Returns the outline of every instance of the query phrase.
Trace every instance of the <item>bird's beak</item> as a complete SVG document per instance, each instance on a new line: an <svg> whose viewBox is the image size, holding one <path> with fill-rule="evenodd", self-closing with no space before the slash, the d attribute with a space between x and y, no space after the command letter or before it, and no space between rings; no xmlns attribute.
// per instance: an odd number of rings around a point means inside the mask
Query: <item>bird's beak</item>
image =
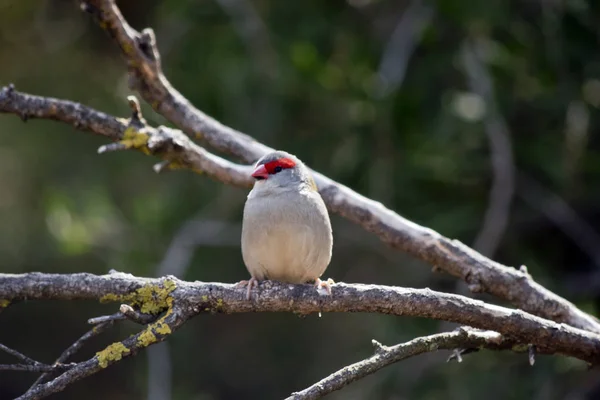
<svg viewBox="0 0 600 400"><path fill-rule="evenodd" d="M260 165L258 166L257 166L251 176L258 180L267 179L269 175L264 165Z"/></svg>

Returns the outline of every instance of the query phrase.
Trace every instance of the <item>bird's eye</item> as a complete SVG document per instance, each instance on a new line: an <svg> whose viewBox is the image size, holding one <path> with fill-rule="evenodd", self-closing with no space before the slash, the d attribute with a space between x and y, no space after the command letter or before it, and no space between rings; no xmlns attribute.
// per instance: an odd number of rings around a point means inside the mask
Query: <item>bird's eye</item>
<svg viewBox="0 0 600 400"><path fill-rule="evenodd" d="M280 166L276 166L273 171L275 172L273 173L278 173L282 171L283 168Z"/></svg>

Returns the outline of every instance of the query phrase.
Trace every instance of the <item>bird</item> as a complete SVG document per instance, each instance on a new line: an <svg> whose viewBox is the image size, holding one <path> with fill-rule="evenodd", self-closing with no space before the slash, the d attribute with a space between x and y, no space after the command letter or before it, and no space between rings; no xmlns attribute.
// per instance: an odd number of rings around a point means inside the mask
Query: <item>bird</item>
<svg viewBox="0 0 600 400"><path fill-rule="evenodd" d="M252 287L257 286L259 281L270 280L298 284L313 281L319 292L323 289L330 295L333 280L321 281L321 277L330 263L332 256L333 235L329 214L310 171L306 165L295 156L284 151L278 150L266 154L257 161L251 175L255 181L252 189L249 193L244 207L241 240L242 258L251 278L238 284L247 287L246 299L250 300Z"/></svg>

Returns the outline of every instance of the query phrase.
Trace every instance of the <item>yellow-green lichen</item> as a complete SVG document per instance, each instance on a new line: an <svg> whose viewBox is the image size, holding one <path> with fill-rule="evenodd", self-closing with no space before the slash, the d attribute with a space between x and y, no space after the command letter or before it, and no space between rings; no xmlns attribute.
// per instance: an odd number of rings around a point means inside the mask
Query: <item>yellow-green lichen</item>
<svg viewBox="0 0 600 400"><path fill-rule="evenodd" d="M158 341L156 335L156 334L164 336L172 333L170 326L164 322L165 318L171 313L172 313L172 309L169 309L169 311L155 323L151 324L143 331L139 334L137 341L137 346L141 348L142 347L146 347Z"/></svg>
<svg viewBox="0 0 600 400"><path fill-rule="evenodd" d="M172 333L170 326L168 324L161 322L159 324L158 322L155 328L156 333L163 335L167 335Z"/></svg>
<svg viewBox="0 0 600 400"><path fill-rule="evenodd" d="M100 368L106 368L111 361L117 361L122 359L124 354L128 354L130 351L122 342L117 342L110 345L103 350L96 353L98 360Z"/></svg>
<svg viewBox="0 0 600 400"><path fill-rule="evenodd" d="M165 314L154 323L147 326L138 336L136 343L136 347L141 348L146 347L158 341L157 335L165 336L172 333L171 327L164 320L173 313L173 307L174 299L170 294L175 290L177 286L175 282L171 280L164 280L161 285L151 284L145 285L137 289L132 293L124 295L107 294L100 299L101 302L113 302L118 301L125 302L136 307L143 313L156 315L166 310Z"/></svg>
<svg viewBox="0 0 600 400"><path fill-rule="evenodd" d="M162 285L148 284L136 290L135 292L124 295L117 295L110 293L104 296L99 300L102 302L115 302L120 301L125 302L133 306L138 307L141 312L147 314L157 314L172 306L173 299L169 294L178 287L175 282L171 280L165 280Z"/></svg>
<svg viewBox="0 0 600 400"><path fill-rule="evenodd" d="M148 326L141 334L140 334L137 340L137 346L140 347L146 347L156 342L157 340L156 336Z"/></svg>
<svg viewBox="0 0 600 400"><path fill-rule="evenodd" d="M147 133L142 130L136 129L133 125L126 128L123 134L123 138L118 142L124 145L129 149L131 148L138 149L147 154L151 154L147 146L148 141L149 137Z"/></svg>
<svg viewBox="0 0 600 400"><path fill-rule="evenodd" d="M148 285L141 288L136 291L138 304L133 304L139 306L142 313L156 314L171 306L173 300L170 294L176 287L176 283L170 280L166 280L163 284L162 288L156 285Z"/></svg>
<svg viewBox="0 0 600 400"><path fill-rule="evenodd" d="M168 295L176 286L174 282L170 281L165 281L164 286L168 296L165 301L167 308L166 313L159 319L155 322L147 326L145 330L140 333L137 340L137 347L141 348L146 347L158 341L156 335L166 336L172 333L171 327L165 322L166 318L170 316L173 312L173 303L174 299Z"/></svg>
<svg viewBox="0 0 600 400"><path fill-rule="evenodd" d="M11 302L11 300L5 299L0 299L0 309L5 308L9 306Z"/></svg>

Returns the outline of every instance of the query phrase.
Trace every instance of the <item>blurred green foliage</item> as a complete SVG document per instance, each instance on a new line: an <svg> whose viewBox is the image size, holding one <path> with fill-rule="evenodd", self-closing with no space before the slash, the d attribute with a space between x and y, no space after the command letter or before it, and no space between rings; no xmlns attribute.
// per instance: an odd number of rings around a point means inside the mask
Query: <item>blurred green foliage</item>
<svg viewBox="0 0 600 400"><path fill-rule="evenodd" d="M118 2L134 28L154 27L167 77L194 105L226 124L247 133L270 146L293 152L314 168L393 209L408 218L471 245L481 227L493 176L483 121L490 106L470 90L458 53L465 38L475 38L482 44L499 111L509 127L518 177L527 176L565 200L591 229L598 229L600 212L600 144L598 139L600 96L600 3L590 0L492 0L485 2L454 0L432 2L433 13L404 59L407 74L393 89L378 73L383 58L393 33L412 3L388 0L274 1L270 0L166 1ZM212 240L198 240L191 260L182 279L233 282L248 277L239 252L239 224L246 193L187 171L156 175L150 167L158 160L137 153L95 154L104 141L59 123L0 115L0 272L105 272L114 269L144 276L156 275L167 250L181 228L190 220L220 221L232 229L208 233ZM433 321L370 315L327 315L301 318L291 315L200 316L169 339L173 366L173 399L279 399L314 382L337 369L371 354L371 338L390 345L451 326ZM0 0L0 86L13 82L20 91L78 101L119 116L128 115L126 69L114 43L71 1ZM539 357L533 369L524 356L484 352L467 356L462 364L444 364L445 355L433 353L399 363L330 396L334 399L564 399L599 398L598 372L588 372L582 363L558 357ZM543 196L526 203L530 186L518 184L506 232L494 258L511 266L526 264L536 280L594 314L600 294L598 264L542 209ZM334 216L335 255L326 275L336 280L464 291L463 285L386 246L356 226ZM114 311L114 305L23 302L0 314L0 341L48 363L88 328L86 318ZM146 354L142 354L72 386L53 399L141 399L147 396ZM14 398L35 379L30 373L0 373L0 398ZM91 342L76 359L88 357L103 346L136 330L126 324ZM153 124L169 124L144 104L145 117ZM0 363L11 360L0 353Z"/></svg>

